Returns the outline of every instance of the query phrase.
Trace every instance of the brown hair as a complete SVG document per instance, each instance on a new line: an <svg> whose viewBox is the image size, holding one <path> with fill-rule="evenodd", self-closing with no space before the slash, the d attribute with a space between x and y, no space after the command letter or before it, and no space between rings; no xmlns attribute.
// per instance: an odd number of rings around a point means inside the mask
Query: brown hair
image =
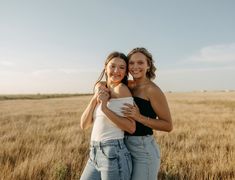
<svg viewBox="0 0 235 180"><path fill-rule="evenodd" d="M94 86L95 88L95 85L101 81L104 75L105 75L106 80L107 82L107 75L105 73L105 68L110 61L114 58L116 58L116 57L124 60L126 64L126 74L122 80L121 82L126 85L127 85L128 81L128 60L126 55L120 52L115 51L115 52L110 53L106 59L105 62L104 68L101 73L99 77Z"/></svg>
<svg viewBox="0 0 235 180"><path fill-rule="evenodd" d="M146 48L140 47L136 47L138 48L135 48L129 52L130 53L126 56L128 57L128 61L129 61L132 55L139 52L140 53L144 54L146 56L147 60L147 62L150 68L149 69L146 74L147 78L149 79L153 79L157 76L155 74L156 68L154 64L154 59L153 61L152 55Z"/></svg>

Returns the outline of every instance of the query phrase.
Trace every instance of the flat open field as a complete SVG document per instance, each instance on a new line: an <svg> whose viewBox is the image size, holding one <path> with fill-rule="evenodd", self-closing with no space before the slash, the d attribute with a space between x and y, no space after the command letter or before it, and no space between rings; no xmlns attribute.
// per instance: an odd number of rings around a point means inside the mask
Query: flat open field
<svg viewBox="0 0 235 180"><path fill-rule="evenodd" d="M0 100L0 180L51 179L79 179L83 168L86 162L89 150L88 148L91 129L84 131L81 130L79 124L81 115L91 96L79 96L75 97L44 99L33 99ZM235 179L235 92L196 92L194 93L166 93L168 101L171 110L174 126L172 133L156 132L154 135L161 148L161 167L158 179Z"/></svg>

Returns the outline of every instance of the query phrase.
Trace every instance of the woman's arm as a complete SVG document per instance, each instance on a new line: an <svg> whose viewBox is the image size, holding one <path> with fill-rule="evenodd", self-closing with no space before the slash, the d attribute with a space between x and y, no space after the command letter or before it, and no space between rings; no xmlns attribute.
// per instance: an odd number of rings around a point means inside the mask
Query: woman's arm
<svg viewBox="0 0 235 180"><path fill-rule="evenodd" d="M88 105L84 111L81 117L80 123L80 127L83 129L87 129L93 122L93 113L97 103L97 95L95 94L90 101Z"/></svg>
<svg viewBox="0 0 235 180"><path fill-rule="evenodd" d="M147 126L156 130L164 131L168 132L172 131L173 127L172 120L170 112L166 98L164 94L159 87L156 86L154 87L149 88L149 92L148 92L151 105L153 109L157 115L158 116L158 120L143 116L142 114L140 117L140 122Z"/></svg>
<svg viewBox="0 0 235 180"><path fill-rule="evenodd" d="M94 92L97 92L101 90L103 90L107 92L109 92L109 90L106 86L106 82L105 81L102 81L98 82L95 86L94 90L96 91Z"/></svg>
<svg viewBox="0 0 235 180"><path fill-rule="evenodd" d="M124 117L122 117L118 115L112 111L107 107L107 100L103 100L98 97L98 98L101 102L101 108L102 110L109 119L114 123L121 129L128 132L128 133L132 134L134 133L136 129L136 125L134 120ZM128 88L124 85L121 84L116 87L115 88L115 95L119 97L116 98L128 97L131 97L131 94Z"/></svg>
<svg viewBox="0 0 235 180"><path fill-rule="evenodd" d="M128 133L132 134L134 133L136 129L136 125L134 120L127 118L122 117L118 115L112 111L108 108L107 107L107 103L102 103L101 107L103 112L104 112L107 117L121 129L124 131L128 132Z"/></svg>
<svg viewBox="0 0 235 180"><path fill-rule="evenodd" d="M153 87L150 87L146 90L152 107L156 114L157 114L158 118L157 120L140 114L138 107L135 105L134 107L127 104L128 108L123 108L125 113L128 117L132 118L141 123L153 129L163 131L169 132L172 131L173 127L170 111L168 105L166 98L164 94L160 89L160 88L156 86L151 86Z"/></svg>

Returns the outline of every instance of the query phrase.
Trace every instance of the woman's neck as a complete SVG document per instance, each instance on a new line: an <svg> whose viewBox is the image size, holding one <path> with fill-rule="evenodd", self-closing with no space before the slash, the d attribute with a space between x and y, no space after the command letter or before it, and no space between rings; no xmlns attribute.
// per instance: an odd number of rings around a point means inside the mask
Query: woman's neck
<svg viewBox="0 0 235 180"><path fill-rule="evenodd" d="M145 77L146 78L142 78L134 79L135 85L136 86L138 86L146 84L150 82L150 80L149 79Z"/></svg>
<svg viewBox="0 0 235 180"><path fill-rule="evenodd" d="M107 82L107 86L110 90L110 87L112 89L116 87L116 86L120 84L120 82L116 83L112 82Z"/></svg>

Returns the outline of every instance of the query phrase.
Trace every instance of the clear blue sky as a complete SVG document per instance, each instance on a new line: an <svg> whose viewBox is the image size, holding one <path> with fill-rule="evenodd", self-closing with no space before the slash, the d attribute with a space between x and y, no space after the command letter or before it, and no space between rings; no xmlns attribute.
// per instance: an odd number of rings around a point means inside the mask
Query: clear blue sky
<svg viewBox="0 0 235 180"><path fill-rule="evenodd" d="M81 93L90 92L102 69L106 55L115 50L127 53L133 48L140 46L146 47L152 54L158 69L155 81L163 91L181 91L235 89L235 0L202 0L194 1L184 0L170 1L150 0L146 1L134 0L62 0L20 0L0 0L0 94L23 93Z"/></svg>

